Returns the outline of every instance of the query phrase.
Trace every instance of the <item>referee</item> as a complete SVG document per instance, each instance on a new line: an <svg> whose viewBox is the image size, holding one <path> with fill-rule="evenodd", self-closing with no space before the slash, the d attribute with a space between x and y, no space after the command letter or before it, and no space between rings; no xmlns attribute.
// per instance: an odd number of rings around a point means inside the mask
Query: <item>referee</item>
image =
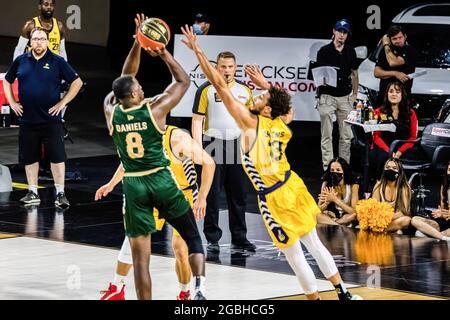
<svg viewBox="0 0 450 320"><path fill-rule="evenodd" d="M222 231L219 226L219 206L220 196L223 186L226 196L229 215L229 227L231 234L232 248L252 251L256 249L255 245L248 241L245 218L246 198L248 179L242 167L240 157L240 131L236 123L229 113L210 82L205 82L197 91L193 107L192 128L193 138L198 142L203 144L205 150L212 156L216 163L216 169L212 186L207 199L207 205L203 231L208 242L207 250L211 252L220 252L219 241L222 235ZM246 85L234 79L237 68L235 55L230 52L221 52L217 58L217 68L226 80L235 98L248 106L252 105L252 93Z"/></svg>
<svg viewBox="0 0 450 320"><path fill-rule="evenodd" d="M34 28L30 33L31 51L21 55L14 60L5 77L4 90L7 98L15 114L20 117L19 146L19 161L24 164L29 188L27 195L19 200L27 205L39 204L40 200L37 190L39 168L40 148L43 142L48 156L55 185L56 193L55 205L65 208L70 205L64 190L65 166L66 155L64 145L64 134L61 116L61 111L77 94L83 84L77 73L73 69L63 58L51 52L48 48L48 36L43 28ZM11 85L17 77L19 85L19 103L15 101ZM62 79L70 84L69 92L60 100L61 84Z"/></svg>

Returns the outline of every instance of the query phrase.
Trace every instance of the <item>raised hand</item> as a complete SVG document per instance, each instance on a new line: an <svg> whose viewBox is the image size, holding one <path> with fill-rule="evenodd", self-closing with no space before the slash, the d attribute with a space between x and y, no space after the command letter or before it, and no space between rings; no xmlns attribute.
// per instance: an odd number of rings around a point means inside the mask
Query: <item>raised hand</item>
<svg viewBox="0 0 450 320"><path fill-rule="evenodd" d="M196 51L198 48L197 42L197 38L193 31L193 30L192 26L188 26L187 24L183 27L181 27L181 30L186 39L181 39L181 42L185 44L188 48L194 51Z"/></svg>
<svg viewBox="0 0 450 320"><path fill-rule="evenodd" d="M252 81L254 83L259 87L263 89L269 89L270 85L266 80L259 66L255 64L256 65L245 65L244 68L245 71Z"/></svg>
<svg viewBox="0 0 450 320"><path fill-rule="evenodd" d="M139 28L142 22L144 22L148 17L142 13L138 14L136 14L136 16L134 20L135 22L136 27L135 28L135 33L132 37L136 39ZM136 41L137 43L137 40Z"/></svg>

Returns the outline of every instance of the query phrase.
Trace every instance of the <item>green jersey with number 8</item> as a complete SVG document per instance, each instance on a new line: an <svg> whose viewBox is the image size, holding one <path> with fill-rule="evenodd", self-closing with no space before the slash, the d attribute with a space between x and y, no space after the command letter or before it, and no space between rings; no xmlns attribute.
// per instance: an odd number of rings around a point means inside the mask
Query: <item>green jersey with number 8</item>
<svg viewBox="0 0 450 320"><path fill-rule="evenodd" d="M124 109L122 105L118 104L114 107L111 119L110 134L114 141L120 158L126 173L143 173L158 168L169 166L170 162L163 148L163 140L164 132L157 125L153 117L151 110L151 101L145 99L141 106L137 106L129 109Z"/></svg>

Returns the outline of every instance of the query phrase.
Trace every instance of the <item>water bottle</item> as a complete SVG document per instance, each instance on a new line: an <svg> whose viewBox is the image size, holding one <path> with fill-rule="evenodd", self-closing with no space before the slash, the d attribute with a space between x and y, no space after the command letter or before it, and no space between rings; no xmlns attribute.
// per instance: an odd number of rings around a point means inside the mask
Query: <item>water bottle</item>
<svg viewBox="0 0 450 320"><path fill-rule="evenodd" d="M363 106L362 113L361 123L366 124L368 123L369 119L369 110L366 102L365 101Z"/></svg>
<svg viewBox="0 0 450 320"><path fill-rule="evenodd" d="M11 123L11 115L10 106L8 105L3 105L1 106L0 119L0 126L3 127L10 127Z"/></svg>
<svg viewBox="0 0 450 320"><path fill-rule="evenodd" d="M363 106L361 102L359 101L356 106L357 115L356 118L356 122L360 123L364 123L361 121L362 117L362 108Z"/></svg>

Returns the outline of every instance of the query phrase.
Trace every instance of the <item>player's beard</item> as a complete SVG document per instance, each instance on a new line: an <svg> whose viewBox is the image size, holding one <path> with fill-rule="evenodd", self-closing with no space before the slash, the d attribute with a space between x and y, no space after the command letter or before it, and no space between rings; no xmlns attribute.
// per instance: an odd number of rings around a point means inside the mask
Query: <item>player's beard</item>
<svg viewBox="0 0 450 320"><path fill-rule="evenodd" d="M44 19L49 20L53 18L53 12L51 11L44 11L42 12L41 12Z"/></svg>

